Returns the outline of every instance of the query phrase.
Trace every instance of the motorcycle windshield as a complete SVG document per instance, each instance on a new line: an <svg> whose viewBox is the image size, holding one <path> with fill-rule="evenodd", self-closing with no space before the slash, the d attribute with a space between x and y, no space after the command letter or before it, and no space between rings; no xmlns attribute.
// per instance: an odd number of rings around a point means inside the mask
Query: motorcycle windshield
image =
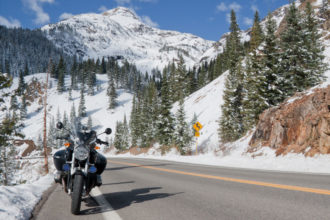
<svg viewBox="0 0 330 220"><path fill-rule="evenodd" d="M83 126L78 118L77 118L73 121L75 122L71 124L71 131L74 138L78 143L79 144L86 144L86 145L90 143L91 141L95 140L96 136L96 132L92 130L89 132L84 132L80 131L83 130Z"/></svg>

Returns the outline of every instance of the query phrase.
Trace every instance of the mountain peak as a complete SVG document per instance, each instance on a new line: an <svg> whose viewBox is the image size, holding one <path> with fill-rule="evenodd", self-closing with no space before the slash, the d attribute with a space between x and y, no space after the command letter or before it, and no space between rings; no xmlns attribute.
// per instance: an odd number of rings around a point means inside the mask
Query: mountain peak
<svg viewBox="0 0 330 220"><path fill-rule="evenodd" d="M141 20L139 18L133 10L128 8L122 7L118 7L107 11L103 13L103 15L108 16L116 16L129 17L137 20Z"/></svg>

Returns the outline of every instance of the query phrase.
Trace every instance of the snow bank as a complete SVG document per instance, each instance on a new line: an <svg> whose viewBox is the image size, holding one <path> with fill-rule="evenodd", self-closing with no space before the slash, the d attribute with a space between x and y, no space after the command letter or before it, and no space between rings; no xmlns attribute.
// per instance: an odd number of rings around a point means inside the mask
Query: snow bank
<svg viewBox="0 0 330 220"><path fill-rule="evenodd" d="M48 175L41 178L37 181L32 184L27 184L15 186L0 186L0 219L13 220L23 220L30 219L34 206L38 203L40 199L43 192L48 189L53 181L53 175Z"/></svg>

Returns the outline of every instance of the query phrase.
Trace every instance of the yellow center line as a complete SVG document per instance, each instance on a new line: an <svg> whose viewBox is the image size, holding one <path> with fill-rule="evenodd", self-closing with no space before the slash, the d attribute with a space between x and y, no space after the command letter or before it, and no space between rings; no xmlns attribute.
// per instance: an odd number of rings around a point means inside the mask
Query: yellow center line
<svg viewBox="0 0 330 220"><path fill-rule="evenodd" d="M325 195L330 195L330 190L318 189L314 188L302 187L290 185L277 184L266 182L248 180L225 177L203 174L190 172L186 172L177 170L160 168L157 167L147 166L142 165L133 163L120 162L109 160L108 160L110 163L124 165L149 169L161 171L165 172L178 174L192 176L210 179L213 179L225 181L240 183L254 185L268 187L277 188L281 189L297 191L306 192Z"/></svg>

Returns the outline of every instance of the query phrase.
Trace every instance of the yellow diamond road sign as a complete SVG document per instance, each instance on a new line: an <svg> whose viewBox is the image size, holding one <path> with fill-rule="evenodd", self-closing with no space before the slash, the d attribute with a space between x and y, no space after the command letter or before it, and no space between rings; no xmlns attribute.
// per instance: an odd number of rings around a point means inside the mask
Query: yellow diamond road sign
<svg viewBox="0 0 330 220"><path fill-rule="evenodd" d="M193 128L196 130L194 131L198 131L202 129L204 127L198 122L196 122L193 126Z"/></svg>

